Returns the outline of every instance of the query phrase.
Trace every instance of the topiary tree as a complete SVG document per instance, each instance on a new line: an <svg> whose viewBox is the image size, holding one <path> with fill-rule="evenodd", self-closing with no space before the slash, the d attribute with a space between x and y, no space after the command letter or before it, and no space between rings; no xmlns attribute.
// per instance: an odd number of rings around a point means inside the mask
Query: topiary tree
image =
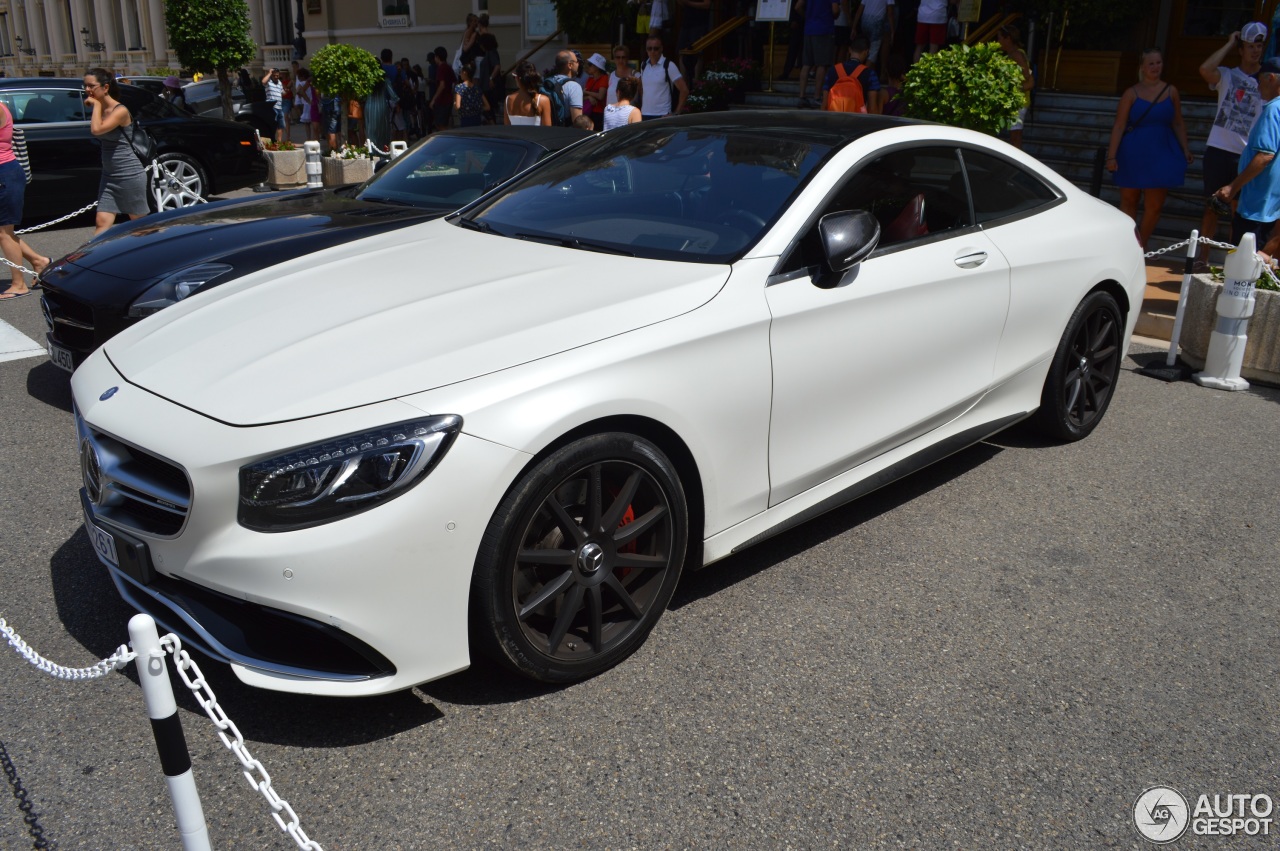
<svg viewBox="0 0 1280 851"><path fill-rule="evenodd" d="M363 100L372 92L377 83L386 78L378 58L368 50L345 44L329 44L314 55L310 63L313 84L327 96L340 95L343 101L341 112L343 139L349 138L349 110L344 107L349 99Z"/></svg>
<svg viewBox="0 0 1280 851"><path fill-rule="evenodd" d="M1013 124L1025 102L1022 70L996 43L986 43L975 46L956 45L934 54L924 54L907 73L902 92L907 116L970 129L994 135Z"/></svg>
<svg viewBox="0 0 1280 851"><path fill-rule="evenodd" d="M257 57L257 47L250 37L250 21L245 0L165 0L164 6L169 45L175 52L184 69L205 74L216 74L221 93L224 119L234 119L228 71L247 64Z"/></svg>

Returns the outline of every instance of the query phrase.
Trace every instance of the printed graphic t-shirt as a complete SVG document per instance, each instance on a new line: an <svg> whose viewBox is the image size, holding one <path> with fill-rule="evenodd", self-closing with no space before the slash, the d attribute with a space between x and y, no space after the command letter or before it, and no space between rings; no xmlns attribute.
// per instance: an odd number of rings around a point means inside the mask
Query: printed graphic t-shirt
<svg viewBox="0 0 1280 851"><path fill-rule="evenodd" d="M1220 78L1216 89L1218 96L1218 108L1207 141L1207 145L1236 154L1242 152L1246 146L1249 134L1261 111L1262 101L1255 78L1236 68L1218 67Z"/></svg>

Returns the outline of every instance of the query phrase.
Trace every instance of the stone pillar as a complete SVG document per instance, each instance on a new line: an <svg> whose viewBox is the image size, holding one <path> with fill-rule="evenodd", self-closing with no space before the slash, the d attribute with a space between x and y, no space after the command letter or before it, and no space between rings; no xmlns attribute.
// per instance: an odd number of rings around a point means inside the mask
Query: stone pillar
<svg viewBox="0 0 1280 851"><path fill-rule="evenodd" d="M151 30L150 40L148 44L150 54L158 65L168 65L168 50L167 29L165 23L163 9L163 0L142 0L147 4Z"/></svg>
<svg viewBox="0 0 1280 851"><path fill-rule="evenodd" d="M65 31L66 27L63 21L65 14L61 4L47 2L43 3L45 26L48 37L49 49L55 65L62 61L62 56L68 52L65 42Z"/></svg>
<svg viewBox="0 0 1280 851"><path fill-rule="evenodd" d="M108 0L93 0L94 18L96 29L96 39L106 44L107 63L112 51L121 49L118 39L116 26L114 24L114 17Z"/></svg>

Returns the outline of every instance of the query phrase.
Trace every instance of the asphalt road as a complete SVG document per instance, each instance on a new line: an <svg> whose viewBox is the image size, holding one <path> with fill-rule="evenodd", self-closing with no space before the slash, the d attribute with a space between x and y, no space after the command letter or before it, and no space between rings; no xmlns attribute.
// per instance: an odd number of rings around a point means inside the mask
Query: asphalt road
<svg viewBox="0 0 1280 851"><path fill-rule="evenodd" d="M1143 789L1165 783L1185 795L1280 794L1280 714L1277 700L1280 390L1225 393L1125 373L1106 420L1088 441L1064 447L1009 433L700 573L687 575L648 644L622 666L585 683L557 690L520 683L487 665L386 698L344 701L279 695L245 688L216 663L204 663L211 685L311 837L328 849L453 848L1140 848L1130 811ZM57 682L5 650L0 653L0 762L21 796L0 795L0 849L30 848L41 838L61 848L178 848L178 837L133 669L96 682ZM127 640L128 610L118 599L82 532L76 493L79 480L66 377L40 356L0 362L0 613L41 653L66 666L88 665ZM215 849L291 848L191 697L179 701ZM36 340L43 338L38 300L0 304L0 318ZM1276 848L1276 830L1264 838L1183 837L1179 848ZM36 238L41 251L70 251L88 232L77 228Z"/></svg>

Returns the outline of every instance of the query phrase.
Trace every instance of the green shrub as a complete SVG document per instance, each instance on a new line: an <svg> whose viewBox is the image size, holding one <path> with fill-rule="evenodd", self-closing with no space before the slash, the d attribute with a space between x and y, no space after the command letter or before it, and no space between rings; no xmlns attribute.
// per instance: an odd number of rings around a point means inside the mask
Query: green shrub
<svg viewBox="0 0 1280 851"><path fill-rule="evenodd" d="M1020 67L1002 51L998 44L988 43L975 46L956 45L934 54L926 54L907 72L902 93L907 116L970 129L993 135L1015 123L1019 110L1026 104L1022 89L1023 77Z"/></svg>

